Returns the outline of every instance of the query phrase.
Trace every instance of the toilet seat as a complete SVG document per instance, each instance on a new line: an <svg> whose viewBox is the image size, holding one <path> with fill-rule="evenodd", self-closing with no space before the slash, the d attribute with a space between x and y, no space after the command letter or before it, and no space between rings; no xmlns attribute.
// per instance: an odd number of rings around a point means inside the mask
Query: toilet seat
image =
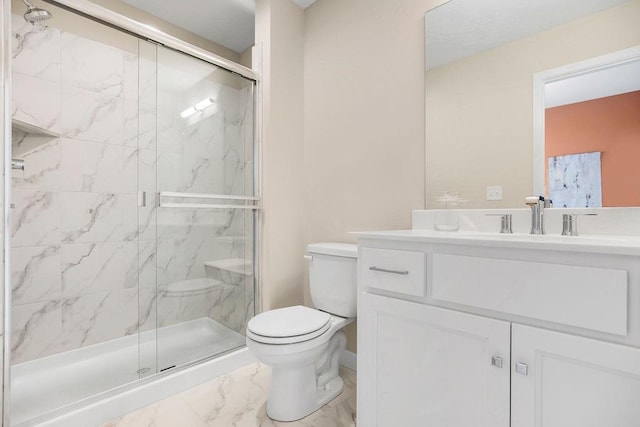
<svg viewBox="0 0 640 427"><path fill-rule="evenodd" d="M293 306L280 309L272 310L258 315L251 319L247 326L247 336L255 341L267 344L288 344L297 343L310 340L319 336L326 332L331 326L331 315L321 311L302 306Z"/></svg>

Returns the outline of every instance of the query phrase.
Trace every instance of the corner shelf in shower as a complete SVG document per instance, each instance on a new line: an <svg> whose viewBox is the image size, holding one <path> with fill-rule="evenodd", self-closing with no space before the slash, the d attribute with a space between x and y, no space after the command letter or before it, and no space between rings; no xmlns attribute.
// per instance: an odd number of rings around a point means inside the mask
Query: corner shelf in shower
<svg viewBox="0 0 640 427"><path fill-rule="evenodd" d="M60 134L38 126L29 123L14 119L12 119L12 128L23 132L30 135L39 136L44 136L54 138L59 138Z"/></svg>
<svg viewBox="0 0 640 427"><path fill-rule="evenodd" d="M219 270L248 276L253 274L252 262L248 260L239 258L232 258L230 259L222 259L214 261L206 261L203 265L210 267L215 268Z"/></svg>
<svg viewBox="0 0 640 427"><path fill-rule="evenodd" d="M227 286L219 280L208 278L197 278L195 279L188 279L174 282L167 284L163 292L163 296L184 296L204 294L218 288L223 288Z"/></svg>
<svg viewBox="0 0 640 427"><path fill-rule="evenodd" d="M12 118L12 143L14 159L23 161L26 156L38 150L42 147L50 143L61 136L60 134L27 122L20 121Z"/></svg>

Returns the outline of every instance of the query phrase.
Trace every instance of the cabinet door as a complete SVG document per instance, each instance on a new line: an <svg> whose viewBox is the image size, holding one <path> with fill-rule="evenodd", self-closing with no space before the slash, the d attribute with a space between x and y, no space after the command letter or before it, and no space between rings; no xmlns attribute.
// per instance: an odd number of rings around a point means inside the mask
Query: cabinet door
<svg viewBox="0 0 640 427"><path fill-rule="evenodd" d="M361 292L359 299L358 324L358 425L369 427L509 427L510 355L510 323ZM491 358L502 358L502 368L498 367L500 361Z"/></svg>
<svg viewBox="0 0 640 427"><path fill-rule="evenodd" d="M512 375L512 427L640 427L640 349L514 324L512 335L512 361L514 371ZM519 363L520 374L514 370Z"/></svg>

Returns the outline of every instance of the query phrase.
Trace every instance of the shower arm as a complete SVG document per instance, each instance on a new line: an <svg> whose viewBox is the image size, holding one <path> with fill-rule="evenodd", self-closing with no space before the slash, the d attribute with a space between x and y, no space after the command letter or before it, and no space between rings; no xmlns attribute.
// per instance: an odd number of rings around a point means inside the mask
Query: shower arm
<svg viewBox="0 0 640 427"><path fill-rule="evenodd" d="M22 1L25 5L26 6L29 8L34 8L35 6L28 1L26 0L22 0Z"/></svg>

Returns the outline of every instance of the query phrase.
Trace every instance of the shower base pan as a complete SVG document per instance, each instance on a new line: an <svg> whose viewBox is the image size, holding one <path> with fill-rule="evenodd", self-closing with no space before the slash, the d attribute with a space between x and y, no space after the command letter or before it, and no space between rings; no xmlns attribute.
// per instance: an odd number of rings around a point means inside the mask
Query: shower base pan
<svg viewBox="0 0 640 427"><path fill-rule="evenodd" d="M185 369L173 369L199 360L245 346L244 336L208 318L194 320L53 355L15 365L11 369L11 426L59 425L70 426L76 425L87 426L96 425L224 373L249 363L251 359L246 349L227 355L212 359ZM136 389L147 388L135 399ZM155 383L163 383L159 389L153 390ZM103 400L112 402L105 406ZM152 376L158 372L166 374ZM126 401L116 402L124 397Z"/></svg>

